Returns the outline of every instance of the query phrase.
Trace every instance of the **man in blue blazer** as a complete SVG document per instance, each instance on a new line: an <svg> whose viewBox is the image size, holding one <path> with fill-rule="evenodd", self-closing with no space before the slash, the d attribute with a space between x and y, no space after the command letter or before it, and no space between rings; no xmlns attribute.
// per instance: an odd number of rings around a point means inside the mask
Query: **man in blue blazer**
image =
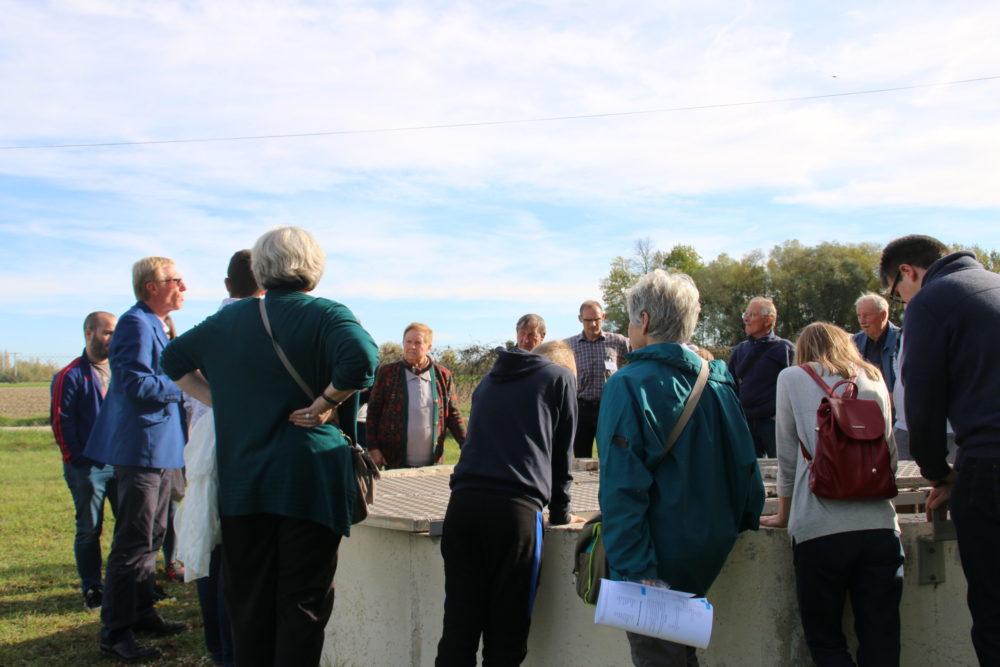
<svg viewBox="0 0 1000 667"><path fill-rule="evenodd" d="M133 286L138 302L120 317L110 346L111 384L84 451L86 458L115 466L118 491L116 524L105 578L100 646L102 653L126 663L159 658L161 649L137 643L135 632L167 637L187 628L185 623L165 621L153 608L156 553L162 545L171 495L170 469L182 468L185 438L181 390L160 370L159 358L168 341L163 318L182 307L186 287L172 260L160 257L146 257L133 265Z"/></svg>

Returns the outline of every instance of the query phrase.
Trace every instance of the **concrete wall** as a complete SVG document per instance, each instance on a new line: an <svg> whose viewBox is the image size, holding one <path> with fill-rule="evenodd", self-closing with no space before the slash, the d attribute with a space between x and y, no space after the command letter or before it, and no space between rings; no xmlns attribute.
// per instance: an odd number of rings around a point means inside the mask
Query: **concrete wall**
<svg viewBox="0 0 1000 667"><path fill-rule="evenodd" d="M323 664L339 666L432 666L442 626L444 578L438 537L359 525L351 538L342 543L336 581L338 595L328 629ZM798 617L789 540L786 531L764 529L742 535L708 597L716 610L711 646L698 654L703 667L810 664ZM627 642L623 632L593 624L593 610L575 597L571 561L577 528L558 527L546 532L543 570L525 666L630 665ZM930 535L930 525L911 521L903 526L903 540L907 558L902 606L902 665L976 665L969 637L971 621L965 602L965 585L954 541L943 543L946 582L936 585L917 585L917 538ZM853 620L847 611L844 625L850 637Z"/></svg>

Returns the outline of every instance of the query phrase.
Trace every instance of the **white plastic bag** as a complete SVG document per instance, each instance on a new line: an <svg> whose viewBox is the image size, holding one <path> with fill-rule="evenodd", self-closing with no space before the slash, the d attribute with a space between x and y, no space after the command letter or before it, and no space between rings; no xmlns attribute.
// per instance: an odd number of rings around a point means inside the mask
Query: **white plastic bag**
<svg viewBox="0 0 1000 667"><path fill-rule="evenodd" d="M185 566L184 578L186 582L208 576L211 553L216 546L221 543L221 530L218 509L218 484L214 416L213 411L209 410L198 418L191 429L189 441L184 450L187 479L187 492L175 516L176 556Z"/></svg>

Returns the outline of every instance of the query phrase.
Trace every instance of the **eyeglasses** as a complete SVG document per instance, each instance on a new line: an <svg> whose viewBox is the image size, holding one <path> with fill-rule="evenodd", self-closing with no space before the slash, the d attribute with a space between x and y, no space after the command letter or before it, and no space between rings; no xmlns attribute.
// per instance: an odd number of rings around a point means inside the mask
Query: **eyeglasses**
<svg viewBox="0 0 1000 667"><path fill-rule="evenodd" d="M599 318L591 319L582 318L582 322L584 323L591 324L599 323L599 322L603 321L603 318Z"/></svg>
<svg viewBox="0 0 1000 667"><path fill-rule="evenodd" d="M183 278L177 277L179 278L171 278L160 280L154 281L160 283L168 283L172 282L179 286L184 282Z"/></svg>
<svg viewBox="0 0 1000 667"><path fill-rule="evenodd" d="M897 295L896 290L902 275L901 269L897 269L897 272L888 292L887 297L895 303L902 304L907 303L902 298Z"/></svg>
<svg viewBox="0 0 1000 667"><path fill-rule="evenodd" d="M747 318L764 317L766 316L759 313L754 313L747 311L742 314L742 318Z"/></svg>

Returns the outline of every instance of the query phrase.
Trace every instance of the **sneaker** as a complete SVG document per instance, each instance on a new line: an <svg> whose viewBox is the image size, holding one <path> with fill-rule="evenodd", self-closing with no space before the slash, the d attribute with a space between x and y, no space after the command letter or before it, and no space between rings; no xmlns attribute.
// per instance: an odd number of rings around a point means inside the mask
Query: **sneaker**
<svg viewBox="0 0 1000 667"><path fill-rule="evenodd" d="M184 567L176 563L170 563L165 567L164 574L166 580L172 583L184 583Z"/></svg>
<svg viewBox="0 0 1000 667"><path fill-rule="evenodd" d="M91 610L101 609L103 596L102 591L100 587L91 587L86 590L83 595L85 608Z"/></svg>

